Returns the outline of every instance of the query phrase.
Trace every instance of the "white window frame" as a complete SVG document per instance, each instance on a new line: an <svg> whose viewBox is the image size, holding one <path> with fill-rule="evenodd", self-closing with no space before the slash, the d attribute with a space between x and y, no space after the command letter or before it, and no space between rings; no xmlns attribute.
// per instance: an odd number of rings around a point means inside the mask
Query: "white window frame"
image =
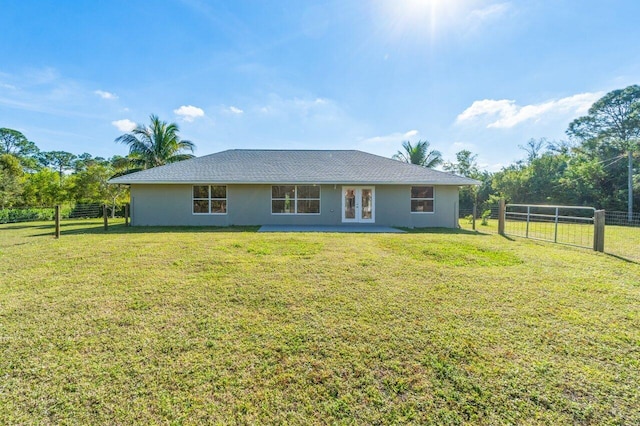
<svg viewBox="0 0 640 426"><path fill-rule="evenodd" d="M227 215L229 209L228 198L228 185L212 184L203 184L201 185L192 185L192 192L191 190L192 199L191 206L193 215ZM202 213L194 211L194 202L198 200L201 201L208 201L208 212L204 212ZM194 187L205 186L208 188L208 195L206 198L194 197ZM218 212L212 212L212 201L224 201L225 205L225 212L222 213ZM213 194L212 187L225 187L225 198L212 197Z"/></svg>
<svg viewBox="0 0 640 426"><path fill-rule="evenodd" d="M321 186L317 184L304 184L300 185L290 184L283 184L279 185L271 185L270 189L271 193L271 214L280 216L285 215L298 215L305 216L320 215L322 202L321 200L322 194ZM286 198L273 198L273 187L278 187L280 186L294 186L294 198L290 200L294 206L294 211L287 213L277 213L273 211L273 201L284 200ZM317 200L319 208L317 213L298 213L298 200L309 200L313 201ZM298 198L298 187L305 187L303 186L318 187L319 194L318 198Z"/></svg>
<svg viewBox="0 0 640 426"><path fill-rule="evenodd" d="M436 205L435 201L436 197L436 187L433 185L412 185L409 189L409 193L410 199L409 204L410 214L435 214L436 209ZM433 211L428 212L422 211L411 211L411 205L413 200L418 201L433 201ZM429 187L433 188L433 196L430 198L412 198L413 187Z"/></svg>

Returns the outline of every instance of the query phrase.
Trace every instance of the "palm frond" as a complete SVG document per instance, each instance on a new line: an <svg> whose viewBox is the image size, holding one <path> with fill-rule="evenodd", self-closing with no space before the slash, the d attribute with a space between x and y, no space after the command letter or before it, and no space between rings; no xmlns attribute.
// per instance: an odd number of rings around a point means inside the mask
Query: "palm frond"
<svg viewBox="0 0 640 426"><path fill-rule="evenodd" d="M183 152L188 151L193 152L196 146L193 142L186 140L181 140L178 134L180 129L176 123L168 123L159 119L158 115L150 114L150 126L145 126L139 125L129 133L122 135L115 141L129 146L129 152L132 163L143 168L150 168L173 162L180 161L194 156Z"/></svg>

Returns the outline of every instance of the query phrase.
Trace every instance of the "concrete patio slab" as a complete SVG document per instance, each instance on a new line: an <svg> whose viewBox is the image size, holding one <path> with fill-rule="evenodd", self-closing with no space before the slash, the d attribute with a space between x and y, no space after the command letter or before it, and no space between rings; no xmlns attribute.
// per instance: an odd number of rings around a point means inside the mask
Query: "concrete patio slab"
<svg viewBox="0 0 640 426"><path fill-rule="evenodd" d="M312 232L335 233L406 233L403 230L387 226L365 225L338 225L334 226L312 225L263 225L257 232Z"/></svg>

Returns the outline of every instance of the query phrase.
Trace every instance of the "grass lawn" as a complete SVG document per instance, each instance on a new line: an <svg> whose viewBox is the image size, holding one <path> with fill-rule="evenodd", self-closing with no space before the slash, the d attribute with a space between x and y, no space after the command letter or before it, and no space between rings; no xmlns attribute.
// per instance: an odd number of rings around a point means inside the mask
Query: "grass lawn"
<svg viewBox="0 0 640 426"><path fill-rule="evenodd" d="M640 227L606 225L605 232L605 252L635 262L640 262ZM569 224L559 224L558 231L558 242L583 247L593 247L593 225ZM530 223L529 237L550 241L554 240L554 223ZM525 238L526 232L526 222L507 221L505 229L508 236ZM498 221L491 218L486 226L481 225L481 220L476 221L476 229L482 233L498 233ZM471 223L465 219L461 219L459 223L462 228L468 230L472 229Z"/></svg>
<svg viewBox="0 0 640 426"><path fill-rule="evenodd" d="M105 233L99 221L64 222L62 239L53 240L51 224L0 225L0 424L200 424L204 423L379 424L415 423L426 424L640 424L640 264L569 246L460 231L399 234L261 234L241 229L222 230L203 228L124 228L120 223Z"/></svg>

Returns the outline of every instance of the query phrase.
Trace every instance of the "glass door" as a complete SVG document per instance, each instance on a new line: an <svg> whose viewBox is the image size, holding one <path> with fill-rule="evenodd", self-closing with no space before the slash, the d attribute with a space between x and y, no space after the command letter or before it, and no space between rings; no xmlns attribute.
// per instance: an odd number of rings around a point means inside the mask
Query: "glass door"
<svg viewBox="0 0 640 426"><path fill-rule="evenodd" d="M342 190L343 197L342 198L342 222L365 223L373 223L375 220L375 196L374 187L351 187L345 186Z"/></svg>

